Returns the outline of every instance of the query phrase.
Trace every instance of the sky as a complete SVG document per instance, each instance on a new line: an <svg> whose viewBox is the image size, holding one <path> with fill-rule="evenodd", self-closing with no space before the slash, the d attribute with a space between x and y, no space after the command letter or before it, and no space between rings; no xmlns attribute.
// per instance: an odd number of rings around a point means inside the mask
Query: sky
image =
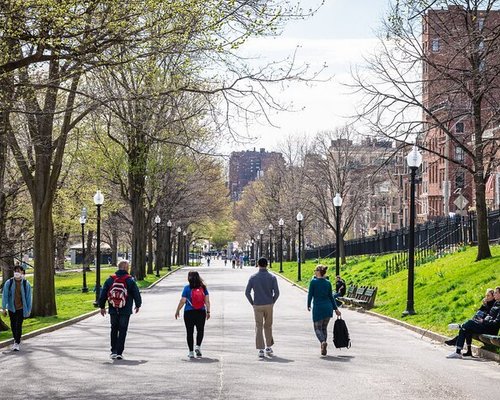
<svg viewBox="0 0 500 400"><path fill-rule="evenodd" d="M293 105L294 112L272 113L270 116L275 127L259 124L238 127L241 133L257 138L253 143L235 146L232 143L229 151L264 147L268 150L278 150L280 146L287 136L314 136L318 131L331 130L348 122L348 117L353 115L361 97L348 93L352 90L343 85L352 81L350 70L352 66L363 64L363 56L368 56L377 44L376 32L380 30L383 18L387 12L389 0L327 0L314 16L305 20L289 22L282 35L276 38L253 39L240 50L244 56L257 57L262 61L282 59L291 54L297 49L297 63L309 63L311 70L320 69L324 64L328 66L320 77L324 79L331 77L328 81L309 84L299 83L289 83L284 90L271 89L272 93L282 102ZM303 9L316 8L321 0L302 0Z"/></svg>

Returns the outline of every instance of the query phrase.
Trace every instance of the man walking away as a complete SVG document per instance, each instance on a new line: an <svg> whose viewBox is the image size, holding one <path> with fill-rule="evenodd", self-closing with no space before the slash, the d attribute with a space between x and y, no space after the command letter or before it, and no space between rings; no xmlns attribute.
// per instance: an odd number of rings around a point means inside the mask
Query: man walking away
<svg viewBox="0 0 500 400"><path fill-rule="evenodd" d="M101 310L101 315L105 316L106 313L105 304L108 300L111 325L111 352L110 359L123 359L124 346L127 333L130 316L132 312L133 301L135 304L135 312L138 313L142 303L140 292L135 280L132 276L128 274L129 262L126 260L121 260L118 264L118 271L107 279L102 288L99 299L99 306Z"/></svg>
<svg viewBox="0 0 500 400"><path fill-rule="evenodd" d="M267 354L272 356L273 352L272 347L274 343L272 332L273 314L273 307L279 296L279 290L277 280L275 276L268 272L267 268L268 262L266 258L259 258L258 263L259 271L250 277L245 292L245 294L248 300L253 307L256 326L255 330L256 334L256 347L258 350L258 356L262 358ZM253 298L250 294L253 289Z"/></svg>

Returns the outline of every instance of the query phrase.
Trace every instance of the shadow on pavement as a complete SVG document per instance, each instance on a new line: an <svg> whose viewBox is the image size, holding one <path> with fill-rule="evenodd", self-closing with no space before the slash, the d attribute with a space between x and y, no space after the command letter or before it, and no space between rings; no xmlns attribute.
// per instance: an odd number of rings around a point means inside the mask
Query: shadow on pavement
<svg viewBox="0 0 500 400"><path fill-rule="evenodd" d="M260 360L261 360L269 362L284 363L291 363L296 361L294 360L288 359L277 356L273 356L271 357L267 357L259 359Z"/></svg>
<svg viewBox="0 0 500 400"><path fill-rule="evenodd" d="M144 364L148 362L147 360L133 360L124 359L120 360L111 360L107 362L103 363L104 364L118 365L131 366L140 365Z"/></svg>
<svg viewBox="0 0 500 400"><path fill-rule="evenodd" d="M351 360L352 359L356 357L352 356L336 356L328 355L320 358L323 360L333 362L350 362Z"/></svg>
<svg viewBox="0 0 500 400"><path fill-rule="evenodd" d="M206 364L214 363L218 363L219 361L219 359L210 358L206 357L201 357L203 358L184 359L182 361L193 363L208 363Z"/></svg>

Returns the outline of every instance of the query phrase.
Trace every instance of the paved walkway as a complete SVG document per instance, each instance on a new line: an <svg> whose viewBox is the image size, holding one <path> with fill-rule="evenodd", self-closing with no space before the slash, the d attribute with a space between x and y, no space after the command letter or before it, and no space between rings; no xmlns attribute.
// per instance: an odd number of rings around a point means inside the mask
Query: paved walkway
<svg viewBox="0 0 500 400"><path fill-rule="evenodd" d="M417 334L374 317L348 310L342 311L351 333L353 348L337 350L330 344L328 357L319 357L319 346L312 329L311 316L306 310L306 293L280 279L281 296L275 308L275 357L259 360L254 348L253 313L244 296L244 288L253 268L233 269L229 266L224 268L221 261L212 260L212 267L199 269L211 292L212 319L207 322L203 349L204 359L188 360L183 322L173 317L187 274L186 270L177 271L143 296L144 304L140 313L132 317L123 361L108 360L109 319L98 315L69 327L25 341L21 352L13 353L5 349L0 354L0 399L194 399L350 399L459 399L498 400L500 381L500 364L479 359L467 360L449 360L445 358L451 349L422 338Z"/></svg>

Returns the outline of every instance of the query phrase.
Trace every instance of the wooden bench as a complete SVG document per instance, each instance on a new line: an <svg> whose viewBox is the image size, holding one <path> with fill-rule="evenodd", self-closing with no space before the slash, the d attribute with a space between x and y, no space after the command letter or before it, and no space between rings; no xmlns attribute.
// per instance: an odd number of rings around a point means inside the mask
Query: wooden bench
<svg viewBox="0 0 500 400"><path fill-rule="evenodd" d="M476 340L480 341L485 344L491 346L500 347L500 336L498 335L493 335L483 334L477 335L479 334L475 334L471 336Z"/></svg>
<svg viewBox="0 0 500 400"><path fill-rule="evenodd" d="M354 298L357 287L353 285L350 285L347 290L346 295L342 297L338 297L339 300L343 302L348 303Z"/></svg>
<svg viewBox="0 0 500 400"><path fill-rule="evenodd" d="M352 292L350 296L347 296L339 299L349 305L353 305L354 304L356 300L361 299L361 297L364 293L365 289L366 288L362 286L358 287L353 286L354 290Z"/></svg>
<svg viewBox="0 0 500 400"><path fill-rule="evenodd" d="M367 287L365 290L364 294L359 299L355 299L354 302L355 304L360 306L364 308L372 308L374 305L377 291L377 287Z"/></svg>
<svg viewBox="0 0 500 400"><path fill-rule="evenodd" d="M348 305L361 307L366 308L372 308L374 305L377 291L377 287L370 287L362 286L358 287L354 286L349 286L347 293L345 297L341 297L338 299Z"/></svg>

